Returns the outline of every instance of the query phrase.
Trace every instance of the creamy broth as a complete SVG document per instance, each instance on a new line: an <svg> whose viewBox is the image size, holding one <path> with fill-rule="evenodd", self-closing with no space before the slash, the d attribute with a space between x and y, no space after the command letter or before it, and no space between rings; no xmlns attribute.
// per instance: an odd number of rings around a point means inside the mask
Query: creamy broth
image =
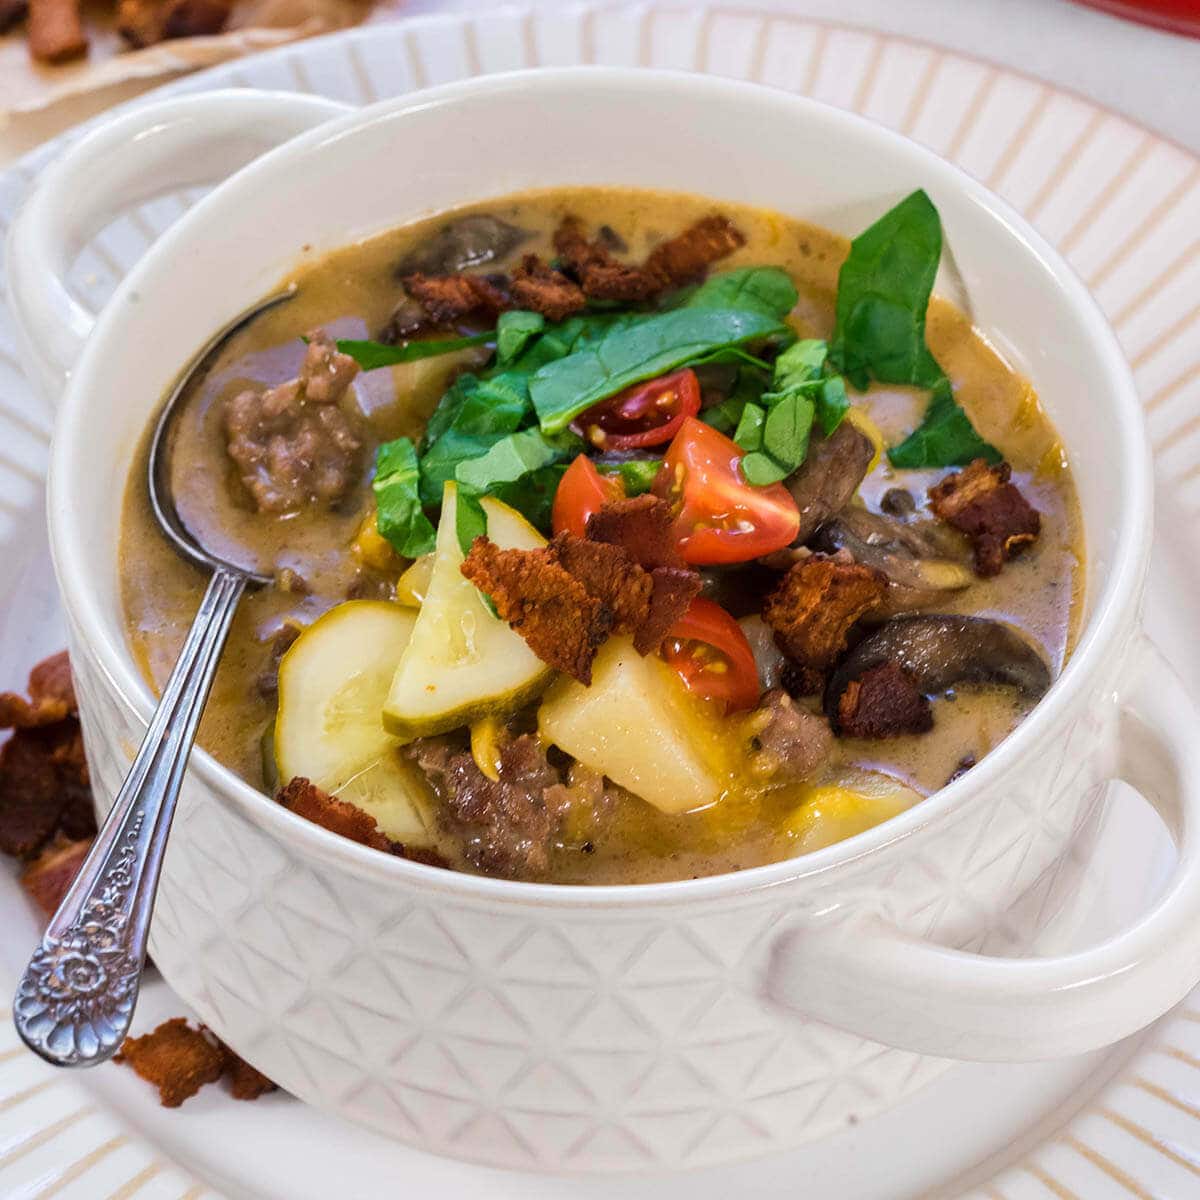
<svg viewBox="0 0 1200 1200"><path fill-rule="evenodd" d="M371 494L368 469L353 495L331 511L305 512L285 520L256 514L246 502L224 452L221 401L247 385L275 384L296 376L305 348L299 337L317 326L337 337L377 337L402 295L394 265L447 219L442 215L322 256L306 256L285 282L297 284L297 298L262 315L230 340L199 382L176 431L174 465L180 512L202 541L237 561L250 555L277 571L289 568L305 581L302 592L274 586L246 595L236 619L201 729L200 744L249 783L268 792L273 788L268 738L276 707L269 688L272 638L287 620L304 625L349 596L387 596L398 571L365 566L350 549ZM957 309L936 297L929 310L927 341L977 428L1001 448L1023 493L1042 515L1038 541L993 578L977 580L935 610L1001 618L1036 640L1057 675L1072 647L1082 613L1083 555L1081 520L1065 454L1032 389ZM600 814L572 812L546 878L561 882L610 883L684 878L755 866L828 843L892 814L868 806L849 814L805 787L729 799L701 812L669 817L627 794ZM126 493L120 574L130 645L147 679L160 689L176 658L206 580L175 555L154 524L146 497L143 448ZM1023 717L1029 705L1003 689L963 688L954 696L935 700L933 732L878 741L840 740L828 778L853 765L884 771L926 795L944 785L957 769L989 752ZM633 258L715 207L708 199L655 192L591 189L535 192L476 207L532 233L516 252L554 257L550 236L565 213L619 230ZM800 336L827 338L832 334L837 275L849 242L827 231L760 209L722 204L747 241L714 269L771 263L789 271L801 294L792 322ZM477 349L359 375L353 386L368 429L368 447L403 434L416 437L454 374L487 361L489 351ZM853 396L892 445L918 423L928 396L914 390L873 386L866 396ZM894 471L883 460L868 476L859 493L872 510L892 487L907 490L919 503L945 471ZM438 848L456 865L464 865L456 847L445 838Z"/></svg>

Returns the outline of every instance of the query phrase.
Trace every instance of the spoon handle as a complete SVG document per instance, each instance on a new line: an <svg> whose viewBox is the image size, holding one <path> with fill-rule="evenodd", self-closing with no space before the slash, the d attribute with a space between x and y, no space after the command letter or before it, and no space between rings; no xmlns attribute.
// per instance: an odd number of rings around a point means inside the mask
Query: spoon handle
<svg viewBox="0 0 1200 1200"><path fill-rule="evenodd" d="M18 986L14 1002L14 1021L21 1038L39 1056L57 1066L91 1066L109 1059L126 1037L138 995L150 921L167 838L189 755L234 613L247 582L243 575L218 569L212 577L144 739L90 853L52 919Z"/></svg>

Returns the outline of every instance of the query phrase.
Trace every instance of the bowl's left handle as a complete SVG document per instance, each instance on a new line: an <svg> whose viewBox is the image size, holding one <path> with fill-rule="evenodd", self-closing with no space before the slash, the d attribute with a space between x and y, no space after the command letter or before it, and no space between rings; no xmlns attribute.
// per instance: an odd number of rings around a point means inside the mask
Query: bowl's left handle
<svg viewBox="0 0 1200 1200"><path fill-rule="evenodd" d="M1173 668L1145 639L1136 648L1119 695L1121 718L1111 776L1128 782L1156 807L1177 842L1178 860L1168 886L1139 922L1103 943L1075 953L1051 957L999 958L950 949L901 931L878 916L863 915L843 921L821 916L790 926L775 943L766 990L777 1001L805 1015L886 1045L939 1057L999 1061L1028 1061L1073 1055L1106 1046L1145 1027L1182 999L1200 980L1200 714Z"/></svg>
<svg viewBox="0 0 1200 1200"><path fill-rule="evenodd" d="M28 373L45 398L56 404L96 317L72 295L66 279L74 259L91 238L117 216L154 197L183 188L217 184L250 161L312 127L349 111L347 106L319 97L280 92L225 90L146 104L106 122L71 146L42 173L9 231L7 250L8 293L22 342L22 358Z"/></svg>

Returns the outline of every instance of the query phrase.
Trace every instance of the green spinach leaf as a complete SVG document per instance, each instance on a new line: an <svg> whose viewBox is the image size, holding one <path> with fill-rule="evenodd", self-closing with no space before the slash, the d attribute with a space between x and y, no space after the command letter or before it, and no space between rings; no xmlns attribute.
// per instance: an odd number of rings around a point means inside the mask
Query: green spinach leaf
<svg viewBox="0 0 1200 1200"><path fill-rule="evenodd" d="M688 308L709 308L752 311L781 320L796 306L798 298L796 287L787 273L778 267L748 267L714 275L689 294L682 306Z"/></svg>
<svg viewBox="0 0 1200 1200"><path fill-rule="evenodd" d="M544 433L558 433L583 411L634 383L657 376L721 348L764 339L788 331L776 317L755 311L704 307L685 308L616 323L572 353L540 368L530 380L530 394Z"/></svg>
<svg viewBox="0 0 1200 1200"><path fill-rule="evenodd" d="M548 439L538 428L530 428L504 437L495 442L483 455L458 464L455 475L459 483L478 494L495 494L500 486L514 483L544 467L574 456L583 449L583 440L570 434Z"/></svg>
<svg viewBox="0 0 1200 1200"><path fill-rule="evenodd" d="M435 541L435 529L425 514L420 498L418 461L411 439L402 437L380 445L376 453L376 473L372 484L377 506L377 524L380 534L404 557L415 558L433 549Z"/></svg>
<svg viewBox="0 0 1200 1200"><path fill-rule="evenodd" d="M393 345L367 340L337 340L337 350L352 357L365 372L384 367L411 362L489 343L495 340L497 335L494 330L466 337L416 340Z"/></svg>
<svg viewBox="0 0 1200 1200"><path fill-rule="evenodd" d="M546 324L544 316L539 313L521 310L502 313L497 323L496 336L496 363L500 366L505 366L513 362L526 348L531 341L544 331Z"/></svg>
<svg viewBox="0 0 1200 1200"><path fill-rule="evenodd" d="M933 394L920 427L887 455L896 467L957 465L976 456L998 462L1000 453L981 438L954 397L950 381L930 351L925 338L926 314L942 250L942 230L938 212L926 193L918 189L852 241L851 250L839 273L835 334L829 358L860 391L871 379L927 389Z"/></svg>
<svg viewBox="0 0 1200 1200"><path fill-rule="evenodd" d="M791 391L769 408L762 430L762 449L790 473L806 460L815 411L813 400L799 391Z"/></svg>
<svg viewBox="0 0 1200 1200"><path fill-rule="evenodd" d="M759 451L762 447L767 411L759 404L747 402L743 408L733 438L737 445L748 452Z"/></svg>
<svg viewBox="0 0 1200 1200"><path fill-rule="evenodd" d="M487 535L487 518L480 502L479 496L467 488L460 487L457 492L455 508L455 531L460 548L464 556L470 553L471 547L476 537ZM486 602L491 607L491 599L481 592Z"/></svg>
<svg viewBox="0 0 1200 1200"><path fill-rule="evenodd" d="M949 383L945 381L934 389L931 401L920 426L899 444L888 450L888 457L893 466L900 468L919 468L967 465L978 457L994 464L1002 460L1001 452L980 437L962 408L954 399Z"/></svg>

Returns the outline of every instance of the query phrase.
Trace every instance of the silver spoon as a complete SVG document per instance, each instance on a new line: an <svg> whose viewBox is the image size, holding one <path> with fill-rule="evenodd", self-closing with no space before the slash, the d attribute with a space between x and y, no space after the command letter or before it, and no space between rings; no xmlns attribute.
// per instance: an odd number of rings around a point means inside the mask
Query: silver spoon
<svg viewBox="0 0 1200 1200"><path fill-rule="evenodd" d="M215 556L193 538L177 513L170 481L170 434L189 385L234 334L263 312L294 297L294 289L263 300L217 334L189 364L167 398L155 428L149 456L148 488L154 514L165 535L183 557L213 574L137 755L85 862L49 924L18 985L13 1005L16 1030L29 1048L54 1066L90 1066L106 1061L119 1049L127 1034L137 1000L145 959L148 933L165 848L187 762L235 611L245 589L270 583L272 578Z"/></svg>

